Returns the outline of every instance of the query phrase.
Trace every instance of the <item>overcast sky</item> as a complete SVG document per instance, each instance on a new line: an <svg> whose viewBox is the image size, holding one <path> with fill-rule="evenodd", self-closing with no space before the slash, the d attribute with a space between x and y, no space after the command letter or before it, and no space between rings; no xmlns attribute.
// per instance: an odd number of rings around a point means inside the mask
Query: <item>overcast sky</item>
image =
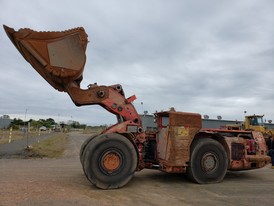
<svg viewBox="0 0 274 206"><path fill-rule="evenodd" d="M86 52L87 60L81 87L86 88L88 84L96 82L100 85L110 85L118 83L122 85L127 97L134 94L138 97L134 104L140 114L145 110L150 113L175 107L177 111L197 112L215 119L219 114L223 119L234 120L243 120L244 110L249 114L265 114L265 119L274 119L274 0L232 0L228 1L212 0L189 1L185 0L140 0L136 1L120 0L74 1L62 0L56 1L34 0L0 0L0 22L16 29L29 28L40 31L63 30L83 26L89 36L89 44ZM61 121L70 119L91 125L111 124L116 122L115 116L109 113L99 106L90 106L76 107L66 93L59 92L50 86L23 58L10 41L2 28L0 32L0 116L6 114L14 118L28 119L53 118L57 121Z"/></svg>

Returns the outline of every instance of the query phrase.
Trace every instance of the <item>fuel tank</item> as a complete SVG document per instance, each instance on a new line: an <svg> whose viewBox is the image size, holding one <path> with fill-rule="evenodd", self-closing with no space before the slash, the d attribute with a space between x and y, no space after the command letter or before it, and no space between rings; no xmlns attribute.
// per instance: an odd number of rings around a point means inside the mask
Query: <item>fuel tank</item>
<svg viewBox="0 0 274 206"><path fill-rule="evenodd" d="M80 27L64 31L47 31L39 32L26 28L20 29L17 31L5 25L2 25L11 41L21 54L43 78L56 89L60 91L65 91L65 85L73 81L79 85L83 77L82 76L86 60L86 56L85 53L88 41L86 32L85 32L84 28Z"/></svg>

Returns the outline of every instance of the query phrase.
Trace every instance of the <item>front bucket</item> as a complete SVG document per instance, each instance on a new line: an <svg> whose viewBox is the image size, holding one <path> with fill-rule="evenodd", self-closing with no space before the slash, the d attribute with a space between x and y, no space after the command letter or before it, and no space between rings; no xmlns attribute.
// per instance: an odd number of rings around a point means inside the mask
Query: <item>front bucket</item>
<svg viewBox="0 0 274 206"><path fill-rule="evenodd" d="M65 85L72 81L76 81L79 85L82 79L82 75L86 60L86 56L85 53L88 40L84 28L81 27L60 32L39 32L28 29L20 29L17 31L4 25L4 28L8 36L18 50L22 55L44 79L56 89L60 91L65 91Z"/></svg>

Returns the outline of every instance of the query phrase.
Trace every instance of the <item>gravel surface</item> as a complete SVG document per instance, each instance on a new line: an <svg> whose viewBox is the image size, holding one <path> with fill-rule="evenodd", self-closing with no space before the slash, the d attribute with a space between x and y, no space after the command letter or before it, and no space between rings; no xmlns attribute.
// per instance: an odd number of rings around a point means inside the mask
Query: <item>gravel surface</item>
<svg viewBox="0 0 274 206"><path fill-rule="evenodd" d="M217 184L201 185L190 182L182 174L169 174L154 170L144 170L136 173L131 182L121 189L111 190L100 190L93 186L85 177L79 159L79 152L81 144L89 135L77 133L70 133L68 138L70 143L62 158L58 159L28 159L4 158L0 159L0 206L25 206L34 205L40 206L49 205L53 206L66 205L104 205L147 205L151 206L168 205L246 205L273 205L274 199L274 170L268 166L257 170L241 172L229 172L222 183Z"/></svg>

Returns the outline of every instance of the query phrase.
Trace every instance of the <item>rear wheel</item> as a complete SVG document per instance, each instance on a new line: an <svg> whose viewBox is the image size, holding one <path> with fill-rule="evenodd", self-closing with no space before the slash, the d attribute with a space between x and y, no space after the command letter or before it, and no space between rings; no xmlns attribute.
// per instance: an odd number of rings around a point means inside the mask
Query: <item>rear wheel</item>
<svg viewBox="0 0 274 206"><path fill-rule="evenodd" d="M90 140L86 147L83 156L83 165L84 171L87 177L93 184L99 188L104 189L111 189L123 187L125 185L130 181L133 176L137 166L138 159L136 150L132 142L125 137L121 135L114 133L109 134L105 134L98 136Z"/></svg>
<svg viewBox="0 0 274 206"><path fill-rule="evenodd" d="M200 139L195 142L192 147L191 152L190 166L188 168L188 174L189 178L195 182L202 184L209 183L214 183L221 182L225 175L227 170L228 162L227 154L223 146L217 141L209 138Z"/></svg>

